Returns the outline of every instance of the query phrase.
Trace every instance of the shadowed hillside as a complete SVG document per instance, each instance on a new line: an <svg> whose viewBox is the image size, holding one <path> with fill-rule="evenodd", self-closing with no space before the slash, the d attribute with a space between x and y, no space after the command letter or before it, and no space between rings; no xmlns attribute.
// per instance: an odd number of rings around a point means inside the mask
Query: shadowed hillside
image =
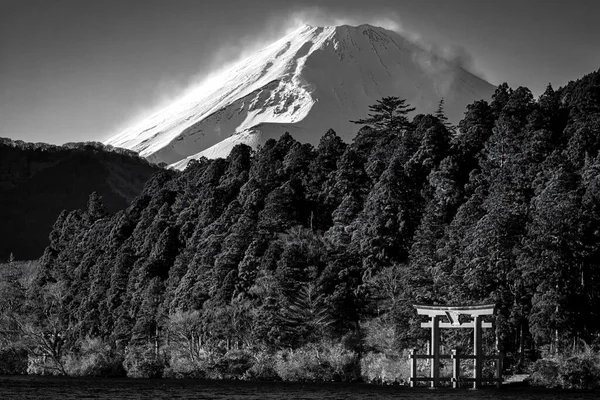
<svg viewBox="0 0 600 400"><path fill-rule="evenodd" d="M1 223L0 236L0 260L7 259L11 251L16 259L34 259L39 257L49 242L48 236L57 217L63 209L71 210L85 207L90 194L95 191L101 196L108 210L113 213L126 207L131 200L140 193L146 180L161 168L151 164L133 152L120 149L116 150L98 143L72 144L61 146L25 143L8 139L0 139L0 219Z"/></svg>

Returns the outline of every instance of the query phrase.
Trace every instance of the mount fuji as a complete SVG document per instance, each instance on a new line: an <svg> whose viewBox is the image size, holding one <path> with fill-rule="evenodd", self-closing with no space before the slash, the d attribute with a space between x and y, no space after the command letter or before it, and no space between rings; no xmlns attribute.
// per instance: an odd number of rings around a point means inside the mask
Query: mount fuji
<svg viewBox="0 0 600 400"><path fill-rule="evenodd" d="M385 96L396 96L405 99L421 113L433 112L443 97L446 114L452 122L459 122L467 104L476 100L490 98L496 87L467 71L457 64L419 46L395 32L371 25L314 27L305 25L237 64L226 72L187 94L167 107L109 139L106 144L133 150L153 162L164 162L178 169L184 169L190 159L225 157L237 143L245 143L255 148L270 138L277 138L287 131L298 141L316 144L327 129L332 128L346 141L350 141L359 129L349 121L367 116L368 106Z"/></svg>

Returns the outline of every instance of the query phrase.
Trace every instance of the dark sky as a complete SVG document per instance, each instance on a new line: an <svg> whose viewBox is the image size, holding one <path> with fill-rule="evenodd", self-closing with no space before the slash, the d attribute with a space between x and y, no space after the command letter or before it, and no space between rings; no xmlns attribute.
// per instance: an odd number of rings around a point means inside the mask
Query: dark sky
<svg viewBox="0 0 600 400"><path fill-rule="evenodd" d="M456 54L467 67L495 85L505 81L514 87L527 86L538 96L549 82L557 87L600 68L600 0L568 0L368 0L294 1L291 7L285 0L221 0L215 1L167 0L0 0L0 137L60 144L69 141L104 140L129 123L167 102L192 83L200 81L208 72L235 60L267 44L303 22L313 25L361 24L368 23L393 28L443 52Z"/></svg>

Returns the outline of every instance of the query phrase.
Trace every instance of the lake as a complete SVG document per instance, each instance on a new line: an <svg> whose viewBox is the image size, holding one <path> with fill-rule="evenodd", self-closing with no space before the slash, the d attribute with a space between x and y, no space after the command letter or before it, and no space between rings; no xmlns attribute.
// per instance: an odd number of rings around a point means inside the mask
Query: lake
<svg viewBox="0 0 600 400"><path fill-rule="evenodd" d="M271 382L208 381L190 380L145 380L105 378L67 378L24 376L0 376L0 399L18 399L22 400L35 399L58 399L62 400L77 399L209 399L213 400L228 399L239 400L243 399L280 400L304 399L308 400L325 399L422 399L482 399L557 400L561 399L578 400L600 398L600 392L579 392L552 390L541 390L519 387L487 388L476 391L464 389L457 390L447 389L411 389L406 387L388 386L380 386L365 384L326 383L314 384Z"/></svg>

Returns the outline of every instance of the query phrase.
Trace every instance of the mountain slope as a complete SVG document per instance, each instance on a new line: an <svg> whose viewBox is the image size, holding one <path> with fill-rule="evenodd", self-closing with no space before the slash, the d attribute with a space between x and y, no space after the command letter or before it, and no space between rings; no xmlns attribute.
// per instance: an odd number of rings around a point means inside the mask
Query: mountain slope
<svg viewBox="0 0 600 400"><path fill-rule="evenodd" d="M0 139L0 221L2 222L0 232L0 260L7 259L11 251L17 259L34 259L40 256L49 242L48 237L53 225L61 211L84 208L90 194L95 191L103 197L103 201L109 212L115 212L126 207L131 200L139 195L146 181L160 169L131 152L116 149L112 151L101 144L71 144L63 146L17 142L7 139Z"/></svg>
<svg viewBox="0 0 600 400"><path fill-rule="evenodd" d="M331 127L346 141L353 137L357 129L348 121L363 116L370 105L383 96L394 95L405 98L420 112L433 112L441 98L445 99L446 113L454 123L461 119L465 106L475 100L489 97L493 92L494 86L446 60L426 51L394 32L368 25L361 26L317 27L304 26L241 62L230 70L182 98L168 107L108 140L109 144L134 150L154 162L177 163L175 167L184 168L187 163L186 158L206 156L212 158L226 156L236 143L245 143L255 147L288 131L299 141L316 144L319 137Z"/></svg>

